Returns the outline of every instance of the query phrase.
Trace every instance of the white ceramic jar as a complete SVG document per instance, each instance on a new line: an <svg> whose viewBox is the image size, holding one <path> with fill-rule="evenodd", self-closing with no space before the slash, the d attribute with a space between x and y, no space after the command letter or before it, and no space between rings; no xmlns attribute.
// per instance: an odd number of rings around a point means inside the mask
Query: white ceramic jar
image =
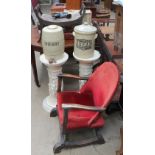
<svg viewBox="0 0 155 155"><path fill-rule="evenodd" d="M43 51L45 55L46 59L48 59L50 61L55 61L62 58L64 53L64 35L62 27L55 25L51 25L44 27L42 30L42 41Z"/></svg>
<svg viewBox="0 0 155 155"><path fill-rule="evenodd" d="M74 33L73 31L74 39L74 52L75 56L76 56L83 59L83 58L86 59L93 57L94 53L95 38L96 40L97 36L97 33L96 35L97 29L97 28L93 26L88 24L89 23L84 23L84 24L77 26L74 27Z"/></svg>

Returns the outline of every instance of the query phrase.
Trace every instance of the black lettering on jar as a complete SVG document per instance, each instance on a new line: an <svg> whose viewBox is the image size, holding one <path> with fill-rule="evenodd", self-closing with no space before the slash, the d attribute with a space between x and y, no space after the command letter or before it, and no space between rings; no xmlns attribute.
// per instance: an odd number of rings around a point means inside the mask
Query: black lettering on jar
<svg viewBox="0 0 155 155"><path fill-rule="evenodd" d="M87 50L92 48L92 40L81 39L77 39L76 43L76 47L82 50Z"/></svg>
<svg viewBox="0 0 155 155"><path fill-rule="evenodd" d="M45 46L59 46L59 42L44 42Z"/></svg>

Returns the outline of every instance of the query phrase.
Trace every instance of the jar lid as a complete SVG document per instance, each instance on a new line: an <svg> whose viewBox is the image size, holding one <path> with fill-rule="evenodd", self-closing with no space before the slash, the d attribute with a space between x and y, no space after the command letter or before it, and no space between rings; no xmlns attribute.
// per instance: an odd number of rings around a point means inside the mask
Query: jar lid
<svg viewBox="0 0 155 155"><path fill-rule="evenodd" d="M57 25L50 25L43 28L44 33L45 32L57 32L62 31L62 27L61 27Z"/></svg>
<svg viewBox="0 0 155 155"><path fill-rule="evenodd" d="M96 33L97 29L97 28L91 25L90 25L86 22L83 23L85 24L79 25L74 27L74 31L78 33L87 34L91 34Z"/></svg>

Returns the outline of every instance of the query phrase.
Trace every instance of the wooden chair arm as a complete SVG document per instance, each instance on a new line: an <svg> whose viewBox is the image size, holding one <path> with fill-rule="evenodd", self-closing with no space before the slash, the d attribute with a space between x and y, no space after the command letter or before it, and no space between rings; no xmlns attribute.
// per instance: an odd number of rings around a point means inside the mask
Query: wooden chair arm
<svg viewBox="0 0 155 155"><path fill-rule="evenodd" d="M77 104L67 104L63 103L62 106L63 109L65 110L78 109L86 110L93 111L102 112L106 110L106 108L97 107L93 106L89 106Z"/></svg>
<svg viewBox="0 0 155 155"><path fill-rule="evenodd" d="M88 106L77 104L67 104L64 103L63 102L62 107L64 110L64 114L63 129L63 133L65 133L67 129L68 119L68 111L72 109L78 109L87 110L91 111L102 112L106 110L106 108L96 107L92 106Z"/></svg>
<svg viewBox="0 0 155 155"><path fill-rule="evenodd" d="M64 78L64 77L68 78L72 78L80 80L88 80L88 77L87 76L83 77L77 76L79 75L67 74L59 74L58 77Z"/></svg>

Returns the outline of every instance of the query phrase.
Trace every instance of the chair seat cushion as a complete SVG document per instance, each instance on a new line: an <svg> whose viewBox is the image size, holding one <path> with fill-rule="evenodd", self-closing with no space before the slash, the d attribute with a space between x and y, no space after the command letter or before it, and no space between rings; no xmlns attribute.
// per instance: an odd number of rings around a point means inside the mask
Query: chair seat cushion
<svg viewBox="0 0 155 155"><path fill-rule="evenodd" d="M98 115L97 119L89 126L88 124L89 120L97 114L97 112L90 111L86 110L79 110L75 109L73 110L69 110L68 115L68 120L67 129L71 129L86 128L91 128L102 127L104 124L104 119L101 117L103 116ZM79 92L67 91L65 92L61 92L57 94L58 105L57 106L60 123L62 125L63 125L64 113L63 109L62 108L62 103L69 104L80 104L84 105L93 106L94 105L92 96L89 94L80 94Z"/></svg>

